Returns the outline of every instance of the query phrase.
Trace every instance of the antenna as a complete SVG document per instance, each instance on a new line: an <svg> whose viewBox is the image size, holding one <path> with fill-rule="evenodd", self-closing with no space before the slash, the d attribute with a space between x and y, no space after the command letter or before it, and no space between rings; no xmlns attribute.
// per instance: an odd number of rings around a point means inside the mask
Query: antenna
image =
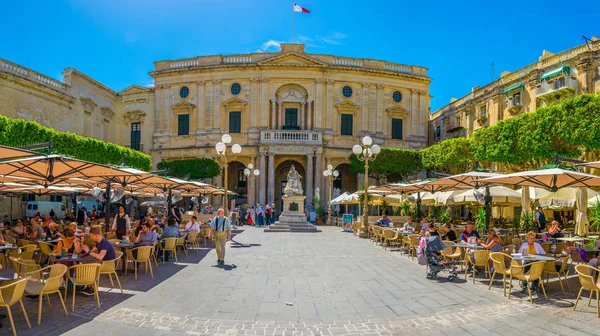
<svg viewBox="0 0 600 336"><path fill-rule="evenodd" d="M494 81L495 79L494 61L492 61L491 64L491 80Z"/></svg>
<svg viewBox="0 0 600 336"><path fill-rule="evenodd" d="M587 36L582 36L582 38L586 44L590 52L592 51L592 48L590 44L592 43L592 40L586 37Z"/></svg>

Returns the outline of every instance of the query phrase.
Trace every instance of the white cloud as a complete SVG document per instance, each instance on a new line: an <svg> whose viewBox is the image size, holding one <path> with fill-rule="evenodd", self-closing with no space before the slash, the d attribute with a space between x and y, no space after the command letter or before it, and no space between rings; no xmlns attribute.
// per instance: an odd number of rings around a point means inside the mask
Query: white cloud
<svg viewBox="0 0 600 336"><path fill-rule="evenodd" d="M296 37L295 42L304 44L308 47L319 48L323 48L327 45L340 45L347 36L345 34L338 32L333 32L326 35L317 35L314 38L302 35ZM265 52L280 51L280 43L289 43L289 41L279 41L271 39L263 43L260 48L257 49L256 52Z"/></svg>

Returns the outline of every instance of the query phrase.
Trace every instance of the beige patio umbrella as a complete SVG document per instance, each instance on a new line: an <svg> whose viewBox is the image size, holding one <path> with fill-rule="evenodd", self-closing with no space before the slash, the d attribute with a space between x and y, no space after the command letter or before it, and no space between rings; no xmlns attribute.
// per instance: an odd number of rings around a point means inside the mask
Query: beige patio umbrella
<svg viewBox="0 0 600 336"><path fill-rule="evenodd" d="M491 201L493 205L499 206L504 205L516 205L520 203L521 198L521 194L514 190L503 186L494 186L489 188L490 196L492 197ZM454 204L479 204L484 205L483 198L485 195L485 189L479 188L481 189L470 189L462 192L454 196L453 199ZM476 196L476 193L480 193L481 196Z"/></svg>
<svg viewBox="0 0 600 336"><path fill-rule="evenodd" d="M526 171L503 175L496 177L487 178L481 181L491 183L509 185L531 186L543 188L550 191L556 191L561 188L570 187L595 187L600 186L600 177L595 175L583 173L567 169L550 167L546 168L542 167L541 169L532 171Z"/></svg>
<svg viewBox="0 0 600 336"><path fill-rule="evenodd" d="M588 231L589 223L587 215L588 195L588 188L582 187L578 188L577 199L577 209L575 233L579 236L587 235Z"/></svg>
<svg viewBox="0 0 600 336"><path fill-rule="evenodd" d="M0 160L12 159L33 156L37 156L41 155L40 153L22 149L6 146L0 146Z"/></svg>
<svg viewBox="0 0 600 336"><path fill-rule="evenodd" d="M53 186L35 185L33 186L27 186L18 188L14 188L5 190L5 192L9 193L20 194L34 194L39 196L49 194L67 194L78 193L83 192L89 190L84 188L77 188L65 187Z"/></svg>
<svg viewBox="0 0 600 336"><path fill-rule="evenodd" d="M539 205L546 209L558 210L565 209L575 209L579 201L578 195L580 188L562 188L553 193L549 193L541 197L538 201ZM591 189L585 187L588 197L597 195L597 193Z"/></svg>

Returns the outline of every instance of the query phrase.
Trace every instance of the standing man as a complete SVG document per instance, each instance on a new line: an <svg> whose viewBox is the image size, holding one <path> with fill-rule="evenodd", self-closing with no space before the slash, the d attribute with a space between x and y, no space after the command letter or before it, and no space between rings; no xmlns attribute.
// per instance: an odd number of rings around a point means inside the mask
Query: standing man
<svg viewBox="0 0 600 336"><path fill-rule="evenodd" d="M272 221L271 224L274 224L277 219L276 217L277 215L275 205L273 202L271 205L271 209L272 213L271 218Z"/></svg>
<svg viewBox="0 0 600 336"><path fill-rule="evenodd" d="M217 210L217 215L211 222L212 233L211 234L211 238L214 237L217 255L218 259L217 261L217 265L224 265L225 249L227 240L231 240L231 224L229 219L224 216L224 211L222 207Z"/></svg>
<svg viewBox="0 0 600 336"><path fill-rule="evenodd" d="M538 206L538 209L536 213L535 218L537 225L537 232L540 233L545 229L545 226L547 222L541 206Z"/></svg>
<svg viewBox="0 0 600 336"><path fill-rule="evenodd" d="M262 207L258 202L256 205L255 213L256 211L256 222L259 227L262 227L264 223L264 211Z"/></svg>
<svg viewBox="0 0 600 336"><path fill-rule="evenodd" d="M131 229L131 225L129 216L125 212L125 208L121 205L119 208L119 213L115 215L112 227L112 230L116 232L117 239L122 239L127 233Z"/></svg>
<svg viewBox="0 0 600 336"><path fill-rule="evenodd" d="M268 203L265 207L265 211L266 225L269 226L271 225L272 210L271 209L269 204Z"/></svg>

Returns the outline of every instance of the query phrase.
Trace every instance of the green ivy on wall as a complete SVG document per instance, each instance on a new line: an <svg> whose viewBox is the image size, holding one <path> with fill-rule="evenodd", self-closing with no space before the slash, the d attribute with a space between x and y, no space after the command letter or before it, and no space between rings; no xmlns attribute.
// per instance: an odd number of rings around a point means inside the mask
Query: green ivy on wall
<svg viewBox="0 0 600 336"><path fill-rule="evenodd" d="M166 161L159 162L157 166L158 170L166 170L168 175L179 178L184 178L188 177L193 180L207 178L211 178L219 175L221 170L217 162L209 158L201 158L197 159L186 159Z"/></svg>

